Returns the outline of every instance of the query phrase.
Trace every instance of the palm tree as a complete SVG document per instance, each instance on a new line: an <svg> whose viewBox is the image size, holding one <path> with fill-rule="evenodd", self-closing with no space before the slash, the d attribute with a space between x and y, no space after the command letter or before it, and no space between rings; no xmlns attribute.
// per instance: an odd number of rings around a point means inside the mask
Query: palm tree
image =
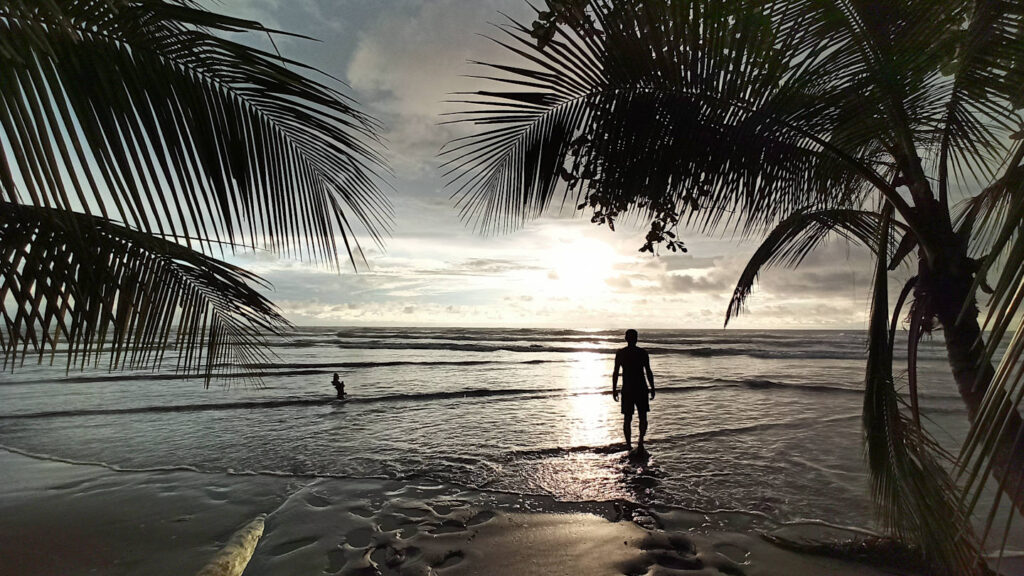
<svg viewBox="0 0 1024 576"><path fill-rule="evenodd" d="M1018 511L1024 511L1024 427L1017 409L1024 389L1019 328L997 373L992 366L994 350L1008 332L1022 300L1024 173L1020 106L1024 104L1024 4L999 0L550 0L530 26L510 20L493 40L519 59L516 63L486 64L489 89L459 96L465 108L454 121L481 127L444 149L450 186L464 217L486 231L513 228L559 199L592 214L593 222L610 225L628 213L651 223L643 249L686 249L677 236L679 226L765 238L738 281L725 321L741 311L759 273L772 265L795 266L826 239L837 235L872 248L877 260L870 327L864 415L866 454L883 526L918 544L939 569L958 574L980 569L967 521L989 477ZM918 340L935 329L941 329L952 371L974 427L955 468L959 485L947 477L940 450L920 426L915 365ZM892 373L894 338L905 304L909 311L909 406L895 391ZM991 300L990 341L984 341L976 299L978 289L987 290L986 275L1003 266ZM903 265L917 269L890 311L886 273Z"/></svg>
<svg viewBox="0 0 1024 576"><path fill-rule="evenodd" d="M235 33L281 34L254 22L208 12L191 0L0 0L0 297L4 327L0 333L5 365L13 367L30 354L42 359L66 353L68 369L108 358L109 368L155 367L169 348L176 350L179 370L209 376L266 357L265 336L285 329L289 324L257 289L263 280L213 257L242 249L267 249L338 266L342 252L355 264L361 252L354 235L359 226L379 242L390 225L390 206L377 185L383 165L376 121L355 109L352 100L312 77L317 72L297 62L228 39Z"/></svg>

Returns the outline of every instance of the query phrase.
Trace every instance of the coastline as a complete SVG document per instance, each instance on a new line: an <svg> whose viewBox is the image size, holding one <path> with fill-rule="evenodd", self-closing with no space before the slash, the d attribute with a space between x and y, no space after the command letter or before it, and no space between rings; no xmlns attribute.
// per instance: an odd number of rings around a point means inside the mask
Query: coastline
<svg viewBox="0 0 1024 576"><path fill-rule="evenodd" d="M619 503L562 503L525 496L469 490L443 483L260 475L234 475L180 470L120 471L98 465L65 463L0 449L0 572L11 575L144 574L196 574L244 527L266 514L265 527L245 574L264 576L283 574L503 575L508 574L639 574L660 575L705 574L874 576L911 573L789 551L773 545L757 534L701 529L705 516L678 510L651 512L661 529L649 529L625 519Z"/></svg>

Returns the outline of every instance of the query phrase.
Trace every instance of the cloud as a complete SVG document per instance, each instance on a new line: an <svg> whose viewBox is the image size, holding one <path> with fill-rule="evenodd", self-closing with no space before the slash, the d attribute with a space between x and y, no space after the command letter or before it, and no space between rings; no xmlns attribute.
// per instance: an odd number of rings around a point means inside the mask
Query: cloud
<svg viewBox="0 0 1024 576"><path fill-rule="evenodd" d="M480 81L465 77L480 72L479 67L469 64L469 60L493 61L504 58L503 50L477 34L494 30L487 23L500 17L499 10L514 15L528 14L527 3L516 0L432 0L428 2L407 3L403 9L382 11L374 22L369 22L359 35L345 75L363 101L370 104L388 127L388 137L393 153L392 157L401 175L436 177L436 155L442 146L461 132L458 128L442 123L442 114L465 106L445 103L457 92L479 89Z"/></svg>
<svg viewBox="0 0 1024 576"><path fill-rule="evenodd" d="M633 287L633 283L627 275L618 275L614 277L606 279L605 282L608 286L621 290L628 290Z"/></svg>
<svg viewBox="0 0 1024 576"><path fill-rule="evenodd" d="M775 292L783 294L816 294L821 295L850 294L864 289L871 281L872 276L870 270L860 271L840 269L830 270L799 270L781 270L774 274L767 280L766 287Z"/></svg>
<svg viewBox="0 0 1024 576"><path fill-rule="evenodd" d="M500 19L499 10L528 19L531 11L523 0L293 0L239 0L224 12L258 18L266 23L323 40L278 39L283 53L348 81L351 87L341 89L384 122L396 177L392 182L397 226L384 251L367 245L369 269L357 274L313 268L264 253L231 258L271 280L276 290L270 294L290 320L303 324L351 324L612 327L720 327L728 297L757 242L705 237L692 231L684 232L688 254L639 255L646 226L623 222L615 233L576 218L551 217L533 221L511 235L480 237L467 230L444 189L437 158L439 147L468 128L441 124L441 114L462 106L444 103L453 91L482 89L481 81L464 77L481 71L466 60L508 62L506 51L475 34L493 31L486 22ZM738 327L846 327L863 325L872 270L870 253L835 242L814 253L796 270L777 268L764 271L749 302L749 311L732 324ZM601 272L585 287L594 293L581 294L572 269L576 263L581 270ZM561 264L558 252L570 247L571 258Z"/></svg>
<svg viewBox="0 0 1024 576"><path fill-rule="evenodd" d="M688 254L669 254L671 255L662 256L658 259L663 263L665 271L700 270L715 268L719 259L714 257L699 257Z"/></svg>
<svg viewBox="0 0 1024 576"><path fill-rule="evenodd" d="M661 279L661 288L670 292L681 293L692 293L696 292L707 293L719 293L728 288L728 284L724 279L706 276L693 277L689 275L667 274Z"/></svg>
<svg viewBox="0 0 1024 576"><path fill-rule="evenodd" d="M510 271L533 270L539 269L538 267L507 259L495 258L472 258L463 261L453 266L453 270L461 270L466 273L491 275L496 274L502 274Z"/></svg>

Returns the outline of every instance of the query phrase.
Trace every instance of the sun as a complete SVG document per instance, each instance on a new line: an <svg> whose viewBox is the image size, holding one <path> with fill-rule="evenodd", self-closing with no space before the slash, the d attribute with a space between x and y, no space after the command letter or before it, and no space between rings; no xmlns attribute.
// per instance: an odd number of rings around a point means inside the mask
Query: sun
<svg viewBox="0 0 1024 576"><path fill-rule="evenodd" d="M615 275L615 264L617 254L613 247L600 240L591 238L573 238L559 241L553 245L543 259L543 266L546 270L548 284L547 288L556 294L578 298L603 294L610 290L607 281Z"/></svg>

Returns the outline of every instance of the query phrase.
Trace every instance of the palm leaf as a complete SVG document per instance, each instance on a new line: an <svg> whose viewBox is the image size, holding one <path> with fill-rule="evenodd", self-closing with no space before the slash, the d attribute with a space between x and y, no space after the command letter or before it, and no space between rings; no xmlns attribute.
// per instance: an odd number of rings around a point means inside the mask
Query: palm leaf
<svg viewBox="0 0 1024 576"><path fill-rule="evenodd" d="M741 274L727 309L725 323L742 311L756 281L762 270L778 265L794 268L798 266L806 256L833 234L877 251L877 240L882 219L877 212L847 209L818 210L804 209L798 211L778 224L768 235L752 256ZM893 267L899 264L896 258L906 255L890 242L882 258ZM902 231L905 238L914 237L905 225L890 219L889 226Z"/></svg>
<svg viewBox="0 0 1024 576"><path fill-rule="evenodd" d="M257 276L178 244L86 214L71 214L53 209L3 203L0 212L0 312L5 328L0 335L6 366L11 367L33 353L41 360L64 355L67 369L97 364L106 356L109 369L154 369L160 366L167 350L175 351L178 371L205 376L207 387L211 377L224 372L232 365L247 365L268 362L266 338L290 326L274 306L252 286L264 284Z"/></svg>
<svg viewBox="0 0 1024 576"><path fill-rule="evenodd" d="M945 113L940 125L941 134L938 151L940 199L947 206L950 164L961 179L968 175L975 179L992 176L993 158L1001 158L1006 148L1007 137L1021 129L1021 116L1008 111L1024 107L1024 98L1019 87L1024 83L1024 46L1020 41L1021 26L1024 21L1024 7L1020 3L1000 0L978 0L962 3L962 8L953 12L968 24L950 30L947 34L947 62L943 71L950 71Z"/></svg>
<svg viewBox="0 0 1024 576"><path fill-rule="evenodd" d="M794 211L810 204L856 206L868 190L879 190L890 199L913 228L915 215L889 182L893 170L882 162L889 147L863 124L873 115L862 96L841 81L850 79L850 64L834 55L829 38L819 37L821 14L801 12L781 1L771 10L761 2L670 2L638 1L592 4L601 40L583 31L561 28L541 49L533 43L530 29L514 23L503 28L504 38L496 41L525 62L522 66L490 65L505 77L487 77L502 90L478 91L463 101L471 107L458 121L483 127L480 132L452 142L446 150L449 185L465 217L485 230L510 228L543 210L558 196L610 218L631 211L655 220L671 214L708 231L725 224L745 233L769 227Z"/></svg>
<svg viewBox="0 0 1024 576"><path fill-rule="evenodd" d="M1024 168L1021 164L1024 159L1024 143L1018 143L1012 153L1004 173L974 196L963 202L958 208L956 219L958 234L963 237L971 239L976 251L986 251L997 255L1007 244L1013 231L1012 227L1008 230L1005 226L1011 213L1014 199L1019 196L1024 188ZM983 262L983 268L979 278L983 279L987 272L996 261Z"/></svg>
<svg viewBox="0 0 1024 576"><path fill-rule="evenodd" d="M961 507L957 488L935 456L947 457L927 433L900 413L901 400L895 390L892 372L893 351L890 345L888 322L888 288L886 259L878 257L876 263L869 331L869 343L863 418L866 453L875 507L884 529L904 541L916 544L940 574L978 574L982 563L977 546L972 539L969 517ZM884 253L891 244L888 225L877 226L876 253ZM891 216L891 208L884 213L885 222Z"/></svg>
<svg viewBox="0 0 1024 576"><path fill-rule="evenodd" d="M6 201L102 216L145 232L152 232L209 250L222 242L269 249L335 263L343 249L354 263L358 253L353 224L361 225L377 242L390 225L390 209L378 186L377 174L383 167L375 121L355 109L349 98L310 77L314 71L299 63L226 39L226 33L272 32L257 23L207 12L188 0L50 0L46 2L0 1L0 130L4 161L0 168L0 193Z"/></svg>
<svg viewBox="0 0 1024 576"><path fill-rule="evenodd" d="M986 270L995 266L996 262L1002 265L1002 271L994 287L985 326L989 331L989 340L983 356L983 362L990 362L996 357L1000 344L1007 345L959 456L959 471L964 484L964 499L972 510L979 506L987 486L994 481L1001 488L986 514L985 538L995 529L1001 501L1005 493L1018 494L1024 492L1024 486L1008 484L1008 478L1017 471L1007 469L999 470L993 456L1004 451L1019 452L1024 444L1024 438L1011 432L1023 428L1020 412L1024 389L1024 333L1020 321L1024 296L1024 191L1019 182L1004 189L998 210L1002 213L1003 224L995 233L991 253L982 268ZM1004 542L1014 518L1011 513L1002 529Z"/></svg>

